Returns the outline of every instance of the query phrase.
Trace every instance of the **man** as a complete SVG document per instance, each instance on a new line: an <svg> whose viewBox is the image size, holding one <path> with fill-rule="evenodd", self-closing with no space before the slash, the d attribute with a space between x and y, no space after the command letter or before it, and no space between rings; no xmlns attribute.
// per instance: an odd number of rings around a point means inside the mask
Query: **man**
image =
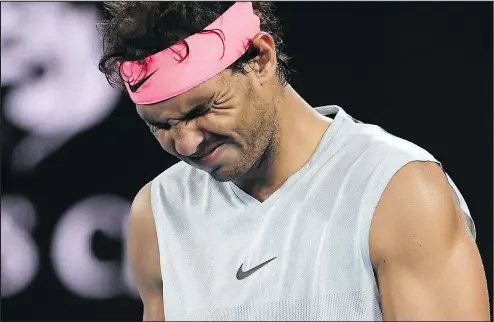
<svg viewBox="0 0 494 322"><path fill-rule="evenodd" d="M143 187L133 202L128 237L128 251L134 279L144 304L144 320L396 320L489 320L488 296L484 271L474 239L474 226L463 197L432 155L411 143L393 136L376 126L357 122L340 107L328 106L312 109L287 82L287 58L281 51L280 29L268 3L186 2L112 2L107 4L109 18L100 25L105 48L99 67L112 83L122 83L137 107L138 114L148 125L163 149L182 160Z"/></svg>

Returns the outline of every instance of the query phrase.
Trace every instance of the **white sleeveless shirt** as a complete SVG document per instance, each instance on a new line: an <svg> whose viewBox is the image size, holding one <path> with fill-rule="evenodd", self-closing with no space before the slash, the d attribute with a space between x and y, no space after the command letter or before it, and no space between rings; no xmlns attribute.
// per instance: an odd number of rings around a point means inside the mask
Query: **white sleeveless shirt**
<svg viewBox="0 0 494 322"><path fill-rule="evenodd" d="M315 109L324 115L336 114L310 161L291 177L262 204L230 182L218 182L205 172L180 162L165 171L153 180L151 188L151 199L158 239L163 286L165 320L377 320L382 320L379 294L369 255L369 229L374 210L386 186L394 174L407 163L418 160L437 162L434 157L423 149L407 141L391 135L375 125L363 124L353 119L338 106L326 106ZM448 177L466 217L470 231L475 237L475 228L465 201L452 181Z"/></svg>

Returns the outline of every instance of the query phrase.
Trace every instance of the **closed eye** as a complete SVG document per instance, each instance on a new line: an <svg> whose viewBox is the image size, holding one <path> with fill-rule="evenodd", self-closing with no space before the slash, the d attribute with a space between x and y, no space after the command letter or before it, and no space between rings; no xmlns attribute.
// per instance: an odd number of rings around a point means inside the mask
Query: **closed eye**
<svg viewBox="0 0 494 322"><path fill-rule="evenodd" d="M171 126L168 122L163 122L155 121L151 122L147 121L146 123L150 129L152 133L154 133L159 129L168 130L172 127Z"/></svg>
<svg viewBox="0 0 494 322"><path fill-rule="evenodd" d="M183 120L190 120L204 115L208 113L212 106L203 104L203 105L198 106L184 116Z"/></svg>
<svg viewBox="0 0 494 322"><path fill-rule="evenodd" d="M178 120L181 121L188 121L193 119L207 114L211 108L211 106L209 105L202 105L195 108L180 119ZM154 120L146 120L146 123L150 129L153 134L159 130L159 129L166 130L170 130L172 125L166 121Z"/></svg>

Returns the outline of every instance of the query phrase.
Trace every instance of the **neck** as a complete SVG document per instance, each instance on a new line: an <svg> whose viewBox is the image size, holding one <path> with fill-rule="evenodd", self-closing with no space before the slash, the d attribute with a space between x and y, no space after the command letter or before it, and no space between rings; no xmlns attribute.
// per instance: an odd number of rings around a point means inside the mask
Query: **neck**
<svg viewBox="0 0 494 322"><path fill-rule="evenodd" d="M291 86L287 85L282 91L281 100L278 96L273 102L277 117L277 131L268 154L262 164L242 179L234 182L240 188L261 202L265 200L274 192L292 175L302 168L312 157L331 121L314 110Z"/></svg>

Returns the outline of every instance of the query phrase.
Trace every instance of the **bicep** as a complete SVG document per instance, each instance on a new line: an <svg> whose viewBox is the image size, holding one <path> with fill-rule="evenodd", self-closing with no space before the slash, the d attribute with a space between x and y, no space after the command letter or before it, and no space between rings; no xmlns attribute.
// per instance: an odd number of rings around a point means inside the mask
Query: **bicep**
<svg viewBox="0 0 494 322"><path fill-rule="evenodd" d="M385 320L489 320L487 292L483 269L477 249L472 240L465 237L457 240L448 255L434 259L425 257L417 260L416 264L409 264L394 260L391 258L381 264L377 271L383 313Z"/></svg>
<svg viewBox="0 0 494 322"><path fill-rule="evenodd" d="M150 197L149 186L145 186L138 194L135 199L132 206L127 239L127 249L132 276L141 298L144 306L144 312L143 317L144 321L164 321L163 290L159 258L158 241L157 241L155 225L150 204Z"/></svg>
<svg viewBox="0 0 494 322"><path fill-rule="evenodd" d="M372 261L377 271L383 313L385 320L448 320L489 320L488 296L484 271L477 247L472 237L465 229L466 223L441 169L432 164L412 164L399 171L387 187L376 210L371 228L370 244Z"/></svg>

